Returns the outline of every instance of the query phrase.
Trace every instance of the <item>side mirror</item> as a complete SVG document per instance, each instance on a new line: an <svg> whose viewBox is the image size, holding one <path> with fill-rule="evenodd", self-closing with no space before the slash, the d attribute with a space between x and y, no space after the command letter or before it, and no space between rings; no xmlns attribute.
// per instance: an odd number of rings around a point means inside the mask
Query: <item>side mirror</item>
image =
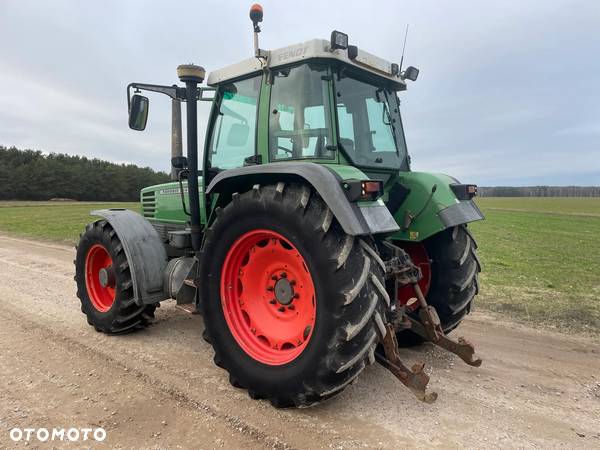
<svg viewBox="0 0 600 450"><path fill-rule="evenodd" d="M184 169L188 167L188 162L187 157L183 156L176 156L171 159L171 161L172 167L176 169Z"/></svg>
<svg viewBox="0 0 600 450"><path fill-rule="evenodd" d="M402 79L407 79L413 82L417 80L419 73L419 69L416 68L412 66L410 66L403 72L402 77Z"/></svg>
<svg viewBox="0 0 600 450"><path fill-rule="evenodd" d="M129 111L129 126L131 129L140 131L145 129L147 121L148 116L149 102L148 98L137 94L135 94L131 99Z"/></svg>
<svg viewBox="0 0 600 450"><path fill-rule="evenodd" d="M227 145L233 147L241 147L245 146L248 140L250 128L247 124L235 123L231 125L229 133L227 137Z"/></svg>

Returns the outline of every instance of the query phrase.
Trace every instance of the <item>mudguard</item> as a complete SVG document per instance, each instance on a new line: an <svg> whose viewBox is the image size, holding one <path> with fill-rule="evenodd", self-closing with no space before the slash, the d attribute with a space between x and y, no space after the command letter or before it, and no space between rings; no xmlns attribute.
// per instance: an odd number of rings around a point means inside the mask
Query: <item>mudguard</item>
<svg viewBox="0 0 600 450"><path fill-rule="evenodd" d="M355 236L373 234L397 232L399 228L395 220L381 200L370 202L353 203L348 200L341 186L341 177L325 165L307 162L282 162L249 166L227 170L220 173L210 182L205 194L243 192L256 184L265 184L280 181L304 181L313 187L323 199L347 234Z"/></svg>
<svg viewBox="0 0 600 450"><path fill-rule="evenodd" d="M400 224L408 223L409 227L403 227L400 231L393 234L390 238L399 240L422 241L436 234L445 229L471 222L484 219L484 216L473 200L459 200L451 189L452 185L458 182L455 178L442 174L418 172L402 172L393 186L401 186L398 192L405 197L393 211L395 219ZM394 202L394 187L388 191L388 205ZM412 221L406 221L407 213L415 217ZM432 187L436 185L436 190L432 193Z"/></svg>
<svg viewBox="0 0 600 450"><path fill-rule="evenodd" d="M163 290L163 274L167 264L167 254L158 234L149 221L133 211L122 209L104 209L92 211L91 215L102 217L110 223L120 240L126 255L132 278L135 302L139 305L146 304L152 304L166 299L167 297Z"/></svg>

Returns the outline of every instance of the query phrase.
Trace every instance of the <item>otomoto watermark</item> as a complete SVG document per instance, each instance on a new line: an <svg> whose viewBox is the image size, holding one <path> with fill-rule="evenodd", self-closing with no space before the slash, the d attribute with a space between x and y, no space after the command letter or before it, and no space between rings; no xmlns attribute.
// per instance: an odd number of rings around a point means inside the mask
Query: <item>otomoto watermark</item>
<svg viewBox="0 0 600 450"><path fill-rule="evenodd" d="M82 441L94 441L101 442L105 440L107 436L105 429L100 427L96 428L78 428L73 427L69 428L12 428L9 433L10 439L15 442L25 441L23 442L36 441L42 442L63 441L77 442Z"/></svg>

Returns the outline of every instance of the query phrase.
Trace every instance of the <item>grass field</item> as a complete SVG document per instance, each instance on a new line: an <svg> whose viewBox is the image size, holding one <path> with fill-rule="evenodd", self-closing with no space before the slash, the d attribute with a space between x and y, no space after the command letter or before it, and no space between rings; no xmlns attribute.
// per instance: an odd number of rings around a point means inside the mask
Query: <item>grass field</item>
<svg viewBox="0 0 600 450"><path fill-rule="evenodd" d="M562 328L600 331L600 198L479 198L478 203L486 215L486 220L472 224L471 228L479 243L479 252L483 266L481 277L481 294L478 299L479 307L510 314L524 320Z"/></svg>
<svg viewBox="0 0 600 450"><path fill-rule="evenodd" d="M94 219L89 215L90 210L115 207L139 210L139 203L107 203L85 202L22 202L0 202L0 231L15 235L74 244L87 223Z"/></svg>
<svg viewBox="0 0 600 450"><path fill-rule="evenodd" d="M481 292L477 300L478 307L506 314L524 321L576 331L587 330L600 333L600 198L479 198L478 203L484 212L487 220L471 224L471 228L478 241L483 270L481 277ZM138 204L26 202L0 202L0 231L28 237L71 243L75 243L85 224L91 220L89 210L110 207L123 207L138 210Z"/></svg>

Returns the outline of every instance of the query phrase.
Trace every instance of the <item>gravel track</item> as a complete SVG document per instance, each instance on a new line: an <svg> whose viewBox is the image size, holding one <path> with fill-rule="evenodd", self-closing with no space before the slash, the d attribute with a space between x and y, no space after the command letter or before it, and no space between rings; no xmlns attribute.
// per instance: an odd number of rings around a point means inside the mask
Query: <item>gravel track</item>
<svg viewBox="0 0 600 450"><path fill-rule="evenodd" d="M531 329L481 313L473 313L457 332L473 341L484 362L480 369L468 367L457 358L427 344L417 350L402 350L407 363L423 360L432 374L431 388L440 394L434 405L420 404L388 371L377 365L370 367L343 394L322 405L304 410L276 410L264 401L255 401L229 384L226 373L212 364L213 349L201 339L202 318L188 313L168 301L156 312L156 320L148 329L126 336L109 337L95 332L85 321L74 293L73 268L74 249L64 246L0 236L0 448L13 446L8 433L12 427L104 427L108 438L98 447L143 448L388 448L425 447L600 448L600 344L597 340ZM49 444L31 442L29 447L49 448Z"/></svg>

